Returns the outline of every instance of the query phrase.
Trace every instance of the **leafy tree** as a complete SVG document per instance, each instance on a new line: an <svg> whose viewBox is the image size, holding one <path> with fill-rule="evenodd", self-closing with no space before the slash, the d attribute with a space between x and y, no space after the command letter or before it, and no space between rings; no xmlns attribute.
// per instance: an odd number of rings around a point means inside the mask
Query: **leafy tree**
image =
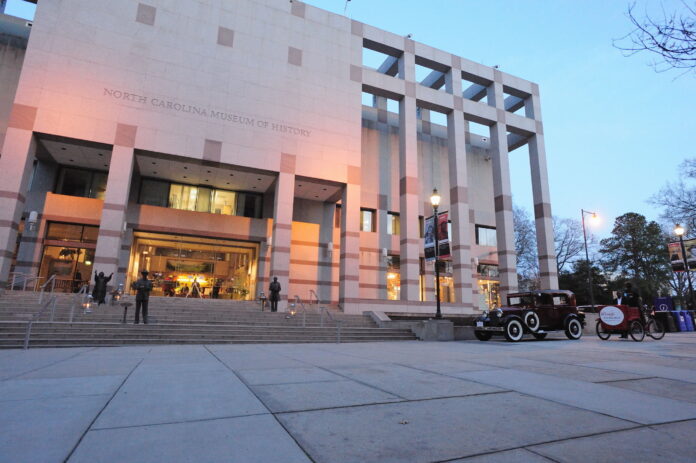
<svg viewBox="0 0 696 463"><path fill-rule="evenodd" d="M654 221L648 222L643 215L630 212L616 218L611 237L604 239L600 241L600 252L602 256L602 263L606 271L614 275L616 280L621 279L630 280L639 290L646 302L668 290L668 281L671 276L671 269L669 265L667 246L660 226Z"/></svg>
<svg viewBox="0 0 696 463"><path fill-rule="evenodd" d="M570 270L562 271L559 275L559 288L569 290L575 293L578 305L588 305L591 303L588 285L588 274L590 270L590 266L587 260L583 259L574 261ZM612 302L612 296L609 290L609 282L602 270L597 265L592 265L592 286L595 304L608 304Z"/></svg>
<svg viewBox="0 0 696 463"><path fill-rule="evenodd" d="M663 72L670 69L686 69L685 73L692 72L696 75L696 2L691 3L687 0L682 0L683 10L667 12L663 7L661 16L655 16L646 12L641 18L637 17L635 2L629 5L627 15L633 27L632 31L623 37L614 41L614 46L625 52L628 56L645 51L654 54L658 58L651 64L657 72Z"/></svg>

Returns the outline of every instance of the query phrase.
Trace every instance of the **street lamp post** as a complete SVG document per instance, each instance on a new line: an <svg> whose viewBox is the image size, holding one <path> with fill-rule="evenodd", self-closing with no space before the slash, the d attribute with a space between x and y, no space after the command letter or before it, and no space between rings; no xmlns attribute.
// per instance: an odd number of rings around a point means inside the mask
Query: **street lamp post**
<svg viewBox="0 0 696 463"><path fill-rule="evenodd" d="M684 243L683 238L685 231L684 227L677 224L674 230L675 233L679 238L682 255L683 262L686 274L689 290L690 298L690 308L693 309L694 307L694 296L690 273L686 251Z"/></svg>
<svg viewBox="0 0 696 463"><path fill-rule="evenodd" d="M434 213L434 223L435 255L435 267L436 289L436 305L437 309L435 319L442 319L440 297L439 262L439 249L438 226L438 208L440 203L441 197L436 189L434 189L430 199L431 199L431 203Z"/></svg>
<svg viewBox="0 0 696 463"><path fill-rule="evenodd" d="M594 296L593 292L592 279L592 267L589 258L586 233L585 222L585 214L591 214L592 218L595 219L597 218L597 214L593 212L587 211L581 208L582 223L584 242L586 256L586 260L588 264L588 285L591 305L594 313L595 309Z"/></svg>

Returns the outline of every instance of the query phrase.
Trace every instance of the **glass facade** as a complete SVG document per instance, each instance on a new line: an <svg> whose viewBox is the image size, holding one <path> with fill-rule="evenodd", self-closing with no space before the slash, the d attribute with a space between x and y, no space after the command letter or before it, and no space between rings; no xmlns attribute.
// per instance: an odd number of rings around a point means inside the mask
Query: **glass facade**
<svg viewBox="0 0 696 463"><path fill-rule="evenodd" d="M497 240L496 229L491 227L487 227L476 225L476 244L483 246L488 246L497 247Z"/></svg>
<svg viewBox="0 0 696 463"><path fill-rule="evenodd" d="M149 205L184 210L229 215L234 215L255 218L262 218L262 196L258 194L217 189L208 187L174 183L152 179L142 179L138 203Z"/></svg>
<svg viewBox="0 0 696 463"><path fill-rule="evenodd" d="M199 237L142 232L135 232L129 268L129 279L134 282L139 276L139 272L144 269L148 270L154 286L152 295L158 296L250 300L255 299L258 252L258 244L254 243Z"/></svg>
<svg viewBox="0 0 696 463"><path fill-rule="evenodd" d="M82 169L64 167L59 171L58 181L56 186L55 193L65 195L101 199L103 200L107 181L108 174L105 172Z"/></svg>
<svg viewBox="0 0 696 463"><path fill-rule="evenodd" d="M86 225L65 223L49 222L47 228L44 247L39 271L39 275L44 281L52 275L56 274L56 290L65 292L78 291L82 284L89 283L92 277L94 255L99 227Z"/></svg>

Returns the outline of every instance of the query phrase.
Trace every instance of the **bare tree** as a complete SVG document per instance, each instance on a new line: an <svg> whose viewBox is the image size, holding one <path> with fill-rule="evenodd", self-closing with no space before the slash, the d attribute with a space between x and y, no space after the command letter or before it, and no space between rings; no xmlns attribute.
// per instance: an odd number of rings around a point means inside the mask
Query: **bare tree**
<svg viewBox="0 0 696 463"><path fill-rule="evenodd" d="M572 262L584 253L584 242L581 222L577 220L567 218L563 219L554 216L553 220L554 238L558 273L560 274L566 265ZM587 241L593 242L593 238L590 234Z"/></svg>
<svg viewBox="0 0 696 463"><path fill-rule="evenodd" d="M517 267L518 281L521 289L533 289L538 287L539 277L539 272L537 250L535 226L527 210L514 204L513 206L513 218L515 241L515 248L517 256Z"/></svg>
<svg viewBox="0 0 696 463"><path fill-rule="evenodd" d="M668 12L663 7L660 16L652 16L646 11L643 17L639 18L636 14L636 3L629 4L627 15L634 28L630 33L614 41L614 47L624 51L628 57L640 52L647 51L659 57L651 64L657 72L662 72L672 69L686 69L686 73L691 72L696 73L696 1L691 6L686 0L682 0L683 11L676 11Z"/></svg>
<svg viewBox="0 0 696 463"><path fill-rule="evenodd" d="M676 223L686 226L688 237L696 237L696 158L686 160L679 166L680 174L678 178L675 182L669 183L650 199L652 203L664 208L661 216L669 233Z"/></svg>

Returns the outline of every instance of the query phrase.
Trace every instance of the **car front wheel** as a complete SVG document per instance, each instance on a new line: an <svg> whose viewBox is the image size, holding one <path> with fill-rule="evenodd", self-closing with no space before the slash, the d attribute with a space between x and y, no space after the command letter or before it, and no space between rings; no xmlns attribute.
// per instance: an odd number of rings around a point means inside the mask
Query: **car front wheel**
<svg viewBox="0 0 696 463"><path fill-rule="evenodd" d="M476 338L481 341L487 341L491 339L492 335L492 333L483 331L475 331L474 333Z"/></svg>
<svg viewBox="0 0 696 463"><path fill-rule="evenodd" d="M577 318L573 318L568 321L565 331L567 338L573 340L579 340L582 336L582 324Z"/></svg>
<svg viewBox="0 0 696 463"><path fill-rule="evenodd" d="M524 328L520 320L516 319L512 319L506 323L505 328L504 335L507 340L511 342L517 342L521 340L523 336L524 332Z"/></svg>

